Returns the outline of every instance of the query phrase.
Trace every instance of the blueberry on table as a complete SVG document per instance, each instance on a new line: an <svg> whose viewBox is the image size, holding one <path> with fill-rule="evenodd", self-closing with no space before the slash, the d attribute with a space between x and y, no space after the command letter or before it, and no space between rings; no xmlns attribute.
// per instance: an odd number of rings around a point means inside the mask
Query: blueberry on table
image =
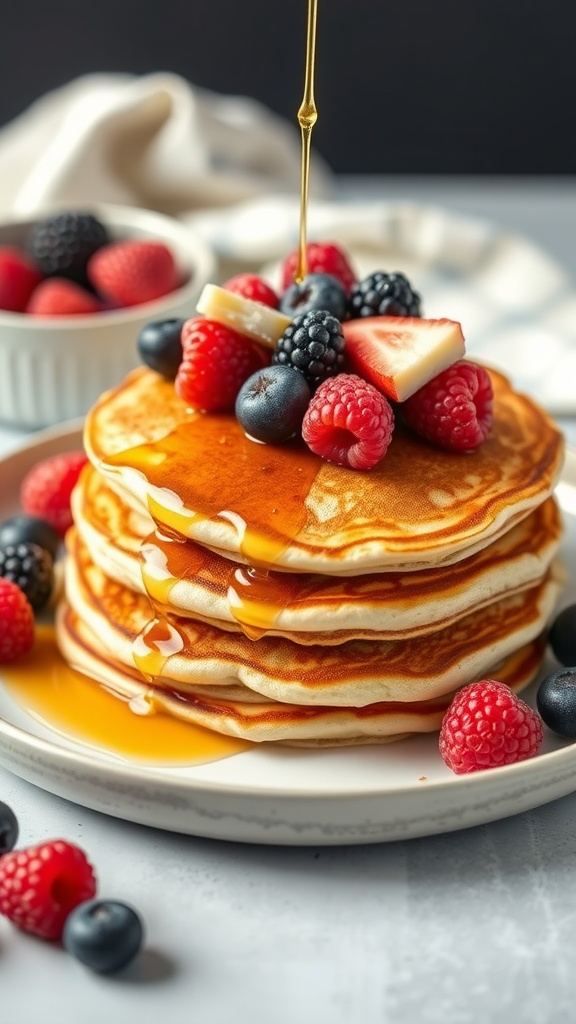
<svg viewBox="0 0 576 1024"><path fill-rule="evenodd" d="M2 801L0 801L0 856L9 852L13 849L16 844L18 838L19 830L17 819L14 813L10 807Z"/></svg>
<svg viewBox="0 0 576 1024"><path fill-rule="evenodd" d="M236 400L235 409L237 418L247 434L254 439L267 443L281 443L296 435L300 430L303 418L311 398L311 390L303 375L289 366L273 365L251 375L241 388Z"/></svg>
<svg viewBox="0 0 576 1024"><path fill-rule="evenodd" d="M548 635L549 644L555 656L560 663L566 666L576 665L576 604L572 604L563 609L556 617L553 622Z"/></svg>
<svg viewBox="0 0 576 1024"><path fill-rule="evenodd" d="M339 280L330 274L320 273L310 273L302 281L291 285L281 297L279 307L281 312L292 318L298 315L318 309L327 311L339 320L344 319L346 313L348 300L345 289Z"/></svg>
<svg viewBox="0 0 576 1024"><path fill-rule="evenodd" d="M4 548L10 545L17 545L21 543L32 543L49 552L53 559L55 559L62 541L61 537L51 524L37 516L18 514L0 523L0 547Z"/></svg>
<svg viewBox="0 0 576 1024"><path fill-rule="evenodd" d="M140 357L145 364L166 378L171 380L175 378L182 359L181 332L185 320L174 318L161 321L152 321L145 325L140 332L137 341L137 348Z"/></svg>
<svg viewBox="0 0 576 1024"><path fill-rule="evenodd" d="M566 667L547 676L540 685L537 694L537 709L544 723L554 732L563 737L572 739L576 738L576 667Z"/></svg>
<svg viewBox="0 0 576 1024"><path fill-rule="evenodd" d="M123 902L96 898L79 904L69 915L64 926L63 945L67 951L86 966L99 973L112 973L120 970L129 964L140 950L143 939L143 927L140 917L133 908Z"/></svg>

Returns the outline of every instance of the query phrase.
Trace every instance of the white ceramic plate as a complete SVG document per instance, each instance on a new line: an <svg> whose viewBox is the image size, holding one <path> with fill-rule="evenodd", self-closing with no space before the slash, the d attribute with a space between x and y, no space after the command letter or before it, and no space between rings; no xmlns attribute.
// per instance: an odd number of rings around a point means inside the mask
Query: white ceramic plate
<svg viewBox="0 0 576 1024"><path fill-rule="evenodd" d="M416 738L388 746L337 750L254 749L213 763L189 768L135 765L51 731L34 720L12 700L0 683L0 765L47 791L85 806L138 823L199 836L260 843L322 845L366 843L411 838L473 826L528 810L576 790L576 746L547 734L542 753L534 759L500 769L457 777L439 759L436 735ZM26 470L42 457L82 445L78 423L37 435L31 443L0 462L0 521L17 510L18 485ZM570 577L563 604L576 600L576 451L570 451L558 493L567 520L565 555Z"/></svg>

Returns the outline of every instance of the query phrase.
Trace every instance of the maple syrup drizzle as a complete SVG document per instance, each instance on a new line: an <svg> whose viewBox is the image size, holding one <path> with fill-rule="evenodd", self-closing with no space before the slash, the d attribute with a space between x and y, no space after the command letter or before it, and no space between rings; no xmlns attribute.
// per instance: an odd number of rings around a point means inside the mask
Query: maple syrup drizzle
<svg viewBox="0 0 576 1024"><path fill-rule="evenodd" d="M316 40L317 0L308 0L305 78L303 99L297 117L301 132L302 151L301 182L300 218L298 260L295 276L295 282L300 283L306 275L307 271L306 242L311 140L312 132L318 116L314 98L315 44Z"/></svg>

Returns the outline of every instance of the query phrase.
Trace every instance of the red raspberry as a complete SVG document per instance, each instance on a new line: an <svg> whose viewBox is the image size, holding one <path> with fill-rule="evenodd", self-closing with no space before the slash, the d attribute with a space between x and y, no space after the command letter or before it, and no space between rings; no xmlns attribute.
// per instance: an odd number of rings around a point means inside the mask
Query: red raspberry
<svg viewBox="0 0 576 1024"><path fill-rule="evenodd" d="M95 896L96 890L96 880L92 867L83 851L67 841L59 839L45 842L34 847L9 852L0 857L0 912L25 931L46 939L57 939L61 937L66 919L72 910L81 903Z"/></svg>
<svg viewBox="0 0 576 1024"><path fill-rule="evenodd" d="M71 493L87 460L85 452L75 451L52 456L40 461L27 473L22 482L20 490L20 503L25 514L36 516L46 521L63 537L72 522L70 503Z"/></svg>
<svg viewBox="0 0 576 1024"><path fill-rule="evenodd" d="M266 355L263 349L242 334L215 321L198 317L187 320L182 327L181 341L183 356L175 381L176 392L187 404L204 411L231 411L234 407L236 398L242 385L253 373L269 364L271 352Z"/></svg>
<svg viewBox="0 0 576 1024"><path fill-rule="evenodd" d="M514 763L532 757L537 753L543 738L543 726L540 718L528 705L514 694L506 684L492 680L482 680L465 687L457 693L443 719L439 741L440 754L448 767L458 774Z"/></svg>
<svg viewBox="0 0 576 1024"><path fill-rule="evenodd" d="M307 273L323 273L332 275L340 281L348 294L358 278L351 266L347 256L340 246L334 243L324 242L311 242L306 247ZM299 252L296 250L287 257L282 265L281 274L281 292L285 291L294 281L298 262Z"/></svg>
<svg viewBox="0 0 576 1024"><path fill-rule="evenodd" d="M34 641L34 612L24 592L12 581L0 576L0 664L5 664L17 658L31 649Z"/></svg>
<svg viewBox="0 0 576 1024"><path fill-rule="evenodd" d="M176 289L179 283L178 273L172 253L165 244L149 240L136 240L112 243L101 247L89 260L87 271L90 282L105 299L121 306L133 306L154 300Z"/></svg>
<svg viewBox="0 0 576 1024"><path fill-rule="evenodd" d="M428 440L442 447L457 451L468 451L476 448L485 441L492 424L493 389L488 371L477 364L462 360L457 362L425 384L401 405L407 423L419 434Z"/></svg>
<svg viewBox="0 0 576 1024"><path fill-rule="evenodd" d="M271 287L260 276L250 273L241 273L231 278L221 286L227 290L251 300L256 301L273 308L278 308L279 302L279 297Z"/></svg>
<svg viewBox="0 0 576 1024"><path fill-rule="evenodd" d="M67 279L55 277L43 280L35 289L26 307L26 313L33 315L48 316L61 316L91 314L101 311L102 307L96 297L82 287Z"/></svg>
<svg viewBox="0 0 576 1024"><path fill-rule="evenodd" d="M305 413L302 426L302 436L307 445L317 454L337 464L360 470L370 469L383 458L391 440L394 424L394 415L390 402L372 385L354 374L340 374L324 381L318 388Z"/></svg>
<svg viewBox="0 0 576 1024"><path fill-rule="evenodd" d="M16 249L9 246L0 246L0 309L16 312L24 312L30 296L42 279L42 274L33 264Z"/></svg>

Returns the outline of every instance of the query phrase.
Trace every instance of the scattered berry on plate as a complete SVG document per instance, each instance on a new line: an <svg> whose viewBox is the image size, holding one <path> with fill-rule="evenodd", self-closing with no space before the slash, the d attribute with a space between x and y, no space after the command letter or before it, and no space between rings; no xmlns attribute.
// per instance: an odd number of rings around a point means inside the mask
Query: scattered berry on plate
<svg viewBox="0 0 576 1024"><path fill-rule="evenodd" d="M83 285L88 285L87 264L95 252L110 241L107 229L98 218L87 212L63 212L44 218L33 225L28 234L25 245L27 253L44 275L64 277Z"/></svg>
<svg viewBox="0 0 576 1024"><path fill-rule="evenodd" d="M164 243L150 240L129 240L114 242L99 249L89 261L87 271L90 282L99 294L106 299L125 307L137 305L159 298L175 290L179 284L178 272L172 252Z"/></svg>
<svg viewBox="0 0 576 1024"><path fill-rule="evenodd" d="M176 392L186 403L199 410L208 411L233 411L237 395L243 383L254 373L268 363L268 354L249 338L218 322L199 317L187 320L184 324L181 335L183 356L175 381Z"/></svg>
<svg viewBox="0 0 576 1024"><path fill-rule="evenodd" d="M52 593L54 585L54 561L50 552L33 543L26 543L22 542L14 545L0 546L0 577L12 581L23 591L35 612L41 611L47 603Z"/></svg>
<svg viewBox="0 0 576 1024"><path fill-rule="evenodd" d="M332 275L317 272L308 274L301 282L295 282L286 289L280 300L280 311L291 318L313 310L325 310L341 321L345 318L347 310L347 294L341 282Z"/></svg>
<svg viewBox="0 0 576 1024"><path fill-rule="evenodd" d="M244 297L253 301L259 302L267 306L277 309L279 304L279 298L274 290L261 276L251 273L240 273L227 280L222 286L226 290Z"/></svg>
<svg viewBox="0 0 576 1024"><path fill-rule="evenodd" d="M258 371L246 380L239 391L235 405L236 417L248 435L257 440L267 443L281 443L295 436L300 431L303 417L311 398L311 389L302 374L289 367L278 365L274 365Z"/></svg>
<svg viewBox="0 0 576 1024"><path fill-rule="evenodd" d="M345 321L342 326L346 342L346 368L368 380L395 402L403 402L432 378L464 356L465 342L460 323L446 319L428 320L420 318L371 317Z"/></svg>
<svg viewBox="0 0 576 1024"><path fill-rule="evenodd" d="M83 451L73 451L52 456L40 461L28 471L21 484L20 491L20 503L24 513L41 518L46 521L63 537L72 522L70 503L71 493L82 469L88 460Z"/></svg>
<svg viewBox="0 0 576 1024"><path fill-rule="evenodd" d="M80 904L71 911L65 923L62 937L64 948L72 955L90 969L103 974L114 973L126 967L135 957L142 946L144 931L141 919L137 912L126 903L114 900L93 899Z"/></svg>
<svg viewBox="0 0 576 1024"><path fill-rule="evenodd" d="M319 273L330 274L339 280L348 294L357 279L348 256L340 246L331 242L309 242L306 247L306 253L307 273ZM281 269L281 291L285 291L294 281L298 264L299 251L295 250L285 259Z"/></svg>
<svg viewBox="0 0 576 1024"><path fill-rule="evenodd" d="M25 312L30 315L39 316L64 316L93 314L102 310L102 304L93 294L74 282L61 277L53 277L42 280L33 292L26 307Z"/></svg>
<svg viewBox="0 0 576 1024"><path fill-rule="evenodd" d="M19 830L18 822L16 816L11 808L5 803L0 800L0 857L12 850L16 844L18 838Z"/></svg>
<svg viewBox="0 0 576 1024"><path fill-rule="evenodd" d="M574 667L565 667L547 676L541 683L538 689L536 701L539 714L546 725L554 732L566 738L576 739L576 666Z"/></svg>
<svg viewBox="0 0 576 1024"><path fill-rule="evenodd" d="M0 309L15 312L24 312L31 294L42 279L43 274L21 252L10 246L0 246Z"/></svg>
<svg viewBox="0 0 576 1024"><path fill-rule="evenodd" d="M439 740L440 753L447 766L458 775L479 770L507 765L533 757L539 750L543 737L543 730L541 718L505 684L494 680L483 680L464 687L455 696L443 719Z"/></svg>
<svg viewBox="0 0 576 1024"><path fill-rule="evenodd" d="M18 514L0 523L0 547L25 543L36 544L50 553L53 559L56 558L61 542L61 537L55 529L47 522L37 516Z"/></svg>
<svg viewBox="0 0 576 1024"><path fill-rule="evenodd" d="M555 657L563 666L576 666L576 604L571 604L558 613L553 621L548 634L548 642Z"/></svg>
<svg viewBox="0 0 576 1024"><path fill-rule="evenodd" d="M349 299L349 314L351 318L382 316L405 317L421 317L421 297L412 287L406 276L399 272L377 271L355 284L351 291Z"/></svg>
<svg viewBox="0 0 576 1024"><path fill-rule="evenodd" d="M24 592L12 581L0 577L0 664L5 664L14 660L26 653L32 648L34 641L34 612Z"/></svg>
<svg viewBox="0 0 576 1024"><path fill-rule="evenodd" d="M353 374L340 374L321 383L312 399L305 414L302 426L302 437L312 451L335 464L358 470L369 470L379 462L386 453L394 429L394 413L388 400L372 385Z"/></svg>
<svg viewBox="0 0 576 1024"><path fill-rule="evenodd" d="M343 367L346 343L339 320L326 311L316 310L296 316L278 340L272 358L273 364L284 365L299 370L313 388L327 378L340 373Z"/></svg>
<svg viewBox="0 0 576 1024"><path fill-rule="evenodd" d="M154 321L146 324L141 330L137 339L137 347L139 355L144 363L167 379L174 380L182 359L182 351L181 336L184 319L171 318L160 321Z"/></svg>
<svg viewBox="0 0 576 1024"><path fill-rule="evenodd" d="M439 374L410 396L403 404L402 408L405 420L415 432L438 446L460 452L471 451L483 443L489 434L493 418L493 390L488 370L476 364L461 359Z"/></svg>
<svg viewBox="0 0 576 1024"><path fill-rule="evenodd" d="M45 939L60 939L69 913L79 904L94 897L96 892L96 880L93 869L84 852L78 847L62 839L56 839L23 849L15 849L0 858L0 912L23 930Z"/></svg>

